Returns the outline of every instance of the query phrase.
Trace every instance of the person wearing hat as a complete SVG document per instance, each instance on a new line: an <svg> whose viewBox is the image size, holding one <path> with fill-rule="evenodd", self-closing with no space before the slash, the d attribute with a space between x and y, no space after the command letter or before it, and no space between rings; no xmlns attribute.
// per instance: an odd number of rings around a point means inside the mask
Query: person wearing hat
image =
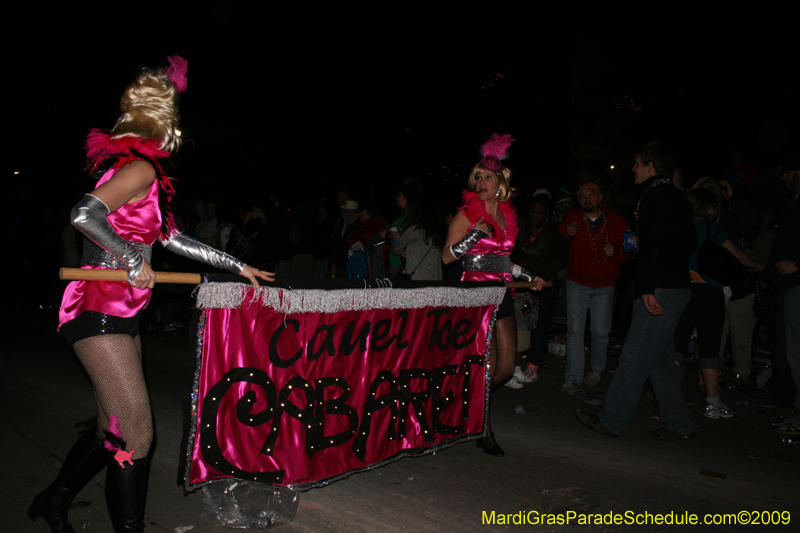
<svg viewBox="0 0 800 533"><path fill-rule="evenodd" d="M559 232L570 244L566 297L567 311L567 331L566 348L567 370L561 391L573 395L579 390L582 384L592 387L600 382L600 375L606 364L606 352L612 320L616 281L620 276L620 265L628 259L624 247L624 234L631 228L623 217L602 207L602 195L596 183L586 182L578 190L578 200L581 208L570 211L559 226ZM591 315L591 370L584 376L585 357L584 344L584 334L587 312Z"/></svg>
<svg viewBox="0 0 800 533"><path fill-rule="evenodd" d="M348 199L344 199L340 206L341 210L341 216L333 232L331 243L331 263L336 278L347 278L347 260L349 255L350 245L347 241L350 236L356 234L360 229L362 224L359 219L359 204L356 200Z"/></svg>
<svg viewBox="0 0 800 533"><path fill-rule="evenodd" d="M565 216L571 211L573 210L573 200L571 194L565 189L561 188L556 193L553 199L555 206L554 221L559 224L563 221Z"/></svg>

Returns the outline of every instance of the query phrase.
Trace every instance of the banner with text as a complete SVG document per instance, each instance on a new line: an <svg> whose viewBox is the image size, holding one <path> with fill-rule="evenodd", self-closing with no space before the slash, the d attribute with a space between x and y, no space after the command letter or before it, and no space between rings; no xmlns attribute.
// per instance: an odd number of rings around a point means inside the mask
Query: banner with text
<svg viewBox="0 0 800 533"><path fill-rule="evenodd" d="M191 489L214 479L231 477L306 488L406 456L421 455L483 434L487 387L485 354L495 306L502 300L503 287L474 288L430 287L421 289L319 290L288 290L227 284L203 284L198 295L198 306L205 308L198 333L198 370L193 398L193 429L190 441L187 487Z"/></svg>

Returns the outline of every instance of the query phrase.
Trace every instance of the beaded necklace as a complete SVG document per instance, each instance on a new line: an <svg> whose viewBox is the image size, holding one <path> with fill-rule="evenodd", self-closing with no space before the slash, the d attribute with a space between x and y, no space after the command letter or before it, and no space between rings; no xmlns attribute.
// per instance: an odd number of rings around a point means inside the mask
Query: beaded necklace
<svg viewBox="0 0 800 533"><path fill-rule="evenodd" d="M583 212L583 218L586 223L589 237L589 245L595 260L598 265L602 265L608 260L608 256L604 254L602 263L598 258L596 253L595 242L596 236L593 230L591 221L587 215ZM607 218L601 208L600 211L603 218L602 226L598 230L598 234L604 231L605 235L605 244L609 243L609 231Z"/></svg>

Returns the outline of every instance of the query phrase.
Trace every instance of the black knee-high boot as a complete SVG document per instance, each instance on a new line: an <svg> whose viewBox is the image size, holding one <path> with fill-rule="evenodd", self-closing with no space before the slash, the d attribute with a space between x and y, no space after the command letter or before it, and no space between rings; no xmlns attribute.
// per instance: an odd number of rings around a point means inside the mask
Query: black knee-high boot
<svg viewBox="0 0 800 533"><path fill-rule="evenodd" d="M57 477L49 487L36 496L27 513L28 518L33 521L37 520L40 516L48 523L52 533L76 533L68 521L68 508L73 499L88 482L108 464L109 453L104 446L104 441L96 436L96 429L93 428L81 435L68 454Z"/></svg>
<svg viewBox="0 0 800 533"><path fill-rule="evenodd" d="M105 491L107 506L115 533L138 533L144 530L144 509L149 462L149 458L145 458L134 460L132 464L125 462L121 464L112 459L109 463L107 474Z"/></svg>

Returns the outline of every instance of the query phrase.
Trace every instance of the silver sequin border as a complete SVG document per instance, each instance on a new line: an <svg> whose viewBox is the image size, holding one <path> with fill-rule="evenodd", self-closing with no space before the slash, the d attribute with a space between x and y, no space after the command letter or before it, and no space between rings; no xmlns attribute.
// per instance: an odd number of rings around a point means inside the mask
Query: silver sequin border
<svg viewBox="0 0 800 533"><path fill-rule="evenodd" d="M224 308L236 309L243 306L262 305L284 314L323 313L330 313L379 309L417 309L427 307L477 307L489 305L500 305L506 290L503 286L497 287L459 288L455 287L429 287L409 289L379 288L364 289L314 290L296 290L268 287L254 288L246 283L205 283L197 290L197 307L201 309Z"/></svg>
<svg viewBox="0 0 800 533"><path fill-rule="evenodd" d="M192 460L192 453L194 446L196 437L198 417L198 398L199 384L202 366L202 357L204 333L206 320L206 312L202 312L198 322L196 355L196 363L191 394L191 408L189 433L186 454L184 485L184 490L188 492L192 491L204 485L206 483L195 484L191 484L190 480Z"/></svg>

